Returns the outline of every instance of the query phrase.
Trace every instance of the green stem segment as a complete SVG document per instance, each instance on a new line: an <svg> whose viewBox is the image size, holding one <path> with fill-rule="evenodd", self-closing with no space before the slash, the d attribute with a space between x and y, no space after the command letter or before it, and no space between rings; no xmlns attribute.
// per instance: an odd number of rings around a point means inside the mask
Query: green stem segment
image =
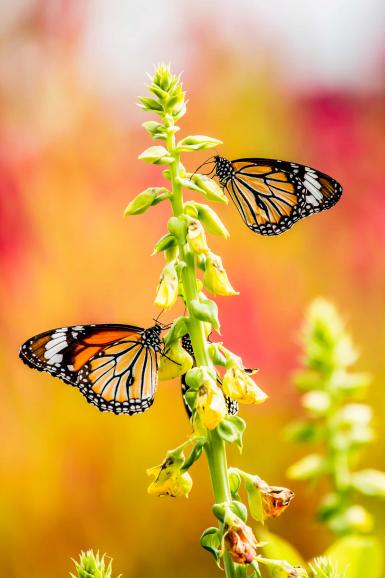
<svg viewBox="0 0 385 578"><path fill-rule="evenodd" d="M202 366L213 367L207 348L207 343L203 323L196 318L191 308L191 302L199 297L196 279L196 265L195 260L186 255L185 246L182 242L179 246L180 260L186 264L182 271L182 280L186 305L189 315L189 332L197 365ZM231 500L225 444L216 431L208 431L205 448L210 474L215 500L219 503ZM171 201L174 217L182 216L184 207L182 187L179 182L179 152L176 150L173 119L168 118L168 136L166 142L169 154L174 158L174 162L170 165L170 175L172 187L172 194ZM224 555L224 565L226 578L236 578L236 568L230 556L226 551Z"/></svg>

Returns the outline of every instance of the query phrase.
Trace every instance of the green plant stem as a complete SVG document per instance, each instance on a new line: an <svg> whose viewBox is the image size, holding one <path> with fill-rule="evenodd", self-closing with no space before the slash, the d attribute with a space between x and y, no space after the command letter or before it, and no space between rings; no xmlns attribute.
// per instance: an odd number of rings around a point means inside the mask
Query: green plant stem
<svg viewBox="0 0 385 578"><path fill-rule="evenodd" d="M184 244L179 244L180 260L186 264L181 273L186 306L189 314L189 332L197 365L211 367L213 366L207 350L207 342L203 323L196 318L191 308L191 302L198 297L198 289L196 279L196 269L195 258L190 254L186 253ZM208 432L205 448L215 500L218 503L230 501L231 495L229 483L225 445L223 441L215 430ZM170 154L174 158L174 162L170 165L170 173L172 188L171 202L174 216L177 217L183 215L183 191L178 179L179 163L179 153L176 151L173 120L168 118L169 131L166 143ZM226 578L236 578L235 566L227 551L224 555L224 565Z"/></svg>

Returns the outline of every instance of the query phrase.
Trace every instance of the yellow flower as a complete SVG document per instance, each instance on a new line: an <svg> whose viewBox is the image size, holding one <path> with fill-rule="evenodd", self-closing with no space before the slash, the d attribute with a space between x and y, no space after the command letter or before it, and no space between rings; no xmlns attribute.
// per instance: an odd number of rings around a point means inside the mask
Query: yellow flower
<svg viewBox="0 0 385 578"><path fill-rule="evenodd" d="M193 484L191 476L188 472L182 472L180 468L181 462L176 460L168 456L162 464L153 468L147 470L148 475L153 475L154 479L148 488L148 494L155 496L164 496L179 497L183 496L188 497Z"/></svg>
<svg viewBox="0 0 385 578"><path fill-rule="evenodd" d="M214 295L226 296L239 294L231 285L226 272L224 268L220 257L212 254L207 260L204 276L204 286Z"/></svg>
<svg viewBox="0 0 385 578"><path fill-rule="evenodd" d="M170 346L164 350L159 362L158 375L159 380L168 380L176 378L190 370L193 364L193 359L189 353L183 348L179 339L172 342Z"/></svg>
<svg viewBox="0 0 385 578"><path fill-rule="evenodd" d="M242 403L249 404L259 404L264 402L268 396L257 386L253 380L241 367L235 364L227 370L223 379L222 389L227 396Z"/></svg>
<svg viewBox="0 0 385 578"><path fill-rule="evenodd" d="M199 220L191 218L188 226L187 235L187 241L191 250L198 255L203 254L207 254L209 249L208 248L205 232L203 227Z"/></svg>
<svg viewBox="0 0 385 578"><path fill-rule="evenodd" d="M178 296L178 276L175 267L175 263L176 262L172 261L165 266L162 272L154 303L159 307L164 309L172 307L176 301Z"/></svg>
<svg viewBox="0 0 385 578"><path fill-rule="evenodd" d="M211 430L218 426L227 414L227 409L225 399L221 390L215 383L214 381L209 378L199 387L195 407L195 408L200 418L202 423L207 429Z"/></svg>
<svg viewBox="0 0 385 578"><path fill-rule="evenodd" d="M230 554L234 562L238 564L248 564L252 563L256 555L256 549L258 544L251 528L245 524L242 520L239 519L230 526L226 526L224 541L225 548Z"/></svg>

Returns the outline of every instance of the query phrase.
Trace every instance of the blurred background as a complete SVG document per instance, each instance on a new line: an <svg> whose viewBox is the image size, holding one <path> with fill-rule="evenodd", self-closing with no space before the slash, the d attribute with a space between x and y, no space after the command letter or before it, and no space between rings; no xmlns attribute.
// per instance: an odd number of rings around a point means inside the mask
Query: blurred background
<svg viewBox="0 0 385 578"><path fill-rule="evenodd" d="M139 124L150 118L136 107L137 95L145 95L146 74L160 61L170 62L175 72L182 71L190 105L180 133L200 133L219 138L226 144L219 150L225 157L268 156L309 164L334 176L344 187L343 199L334 209L303 221L279 238L264 238L250 233L231 204L218 210L233 235L228 243L212 239L212 248L220 253L239 297L219 300L224 342L243 356L246 365L261 367L257 381L271 395L268 404L242 411L249 424L243 455L231 454L231 464L256 472L273 484L286 485L285 469L306 450L284 443L280 432L301 410L290 376L300 361L299 330L306 306L319 294L335 301L361 350L360 368L373 373L370 401L375 407L378 441L366 455L363 465L384 468L385 405L383 401L385 362L384 252L385 232L385 6L382 0L291 0L246 0L213 2L178 0L3 0L0 5L0 106L1 308L0 501L0 554L2 575L12 578L67 576L80 549L92 547L113 556L116 574L122 572L125 578L214 575L213 560L198 546L199 533L214 521L211 513L212 495L204 459L193 468L194 487L189 500L154 499L147 495L146 469L161 462L166 450L179 444L189 433L177 382L161 383L152 410L135 418L99 413L74 390L51 377L28 369L18 359L18 346L31 335L62 325L111 322L150 325L156 312L152 303L163 257L149 257L154 243L164 232L169 208L161 205L145 215L124 220L122 213L131 198L147 186L162 184L160 169L137 162L137 155L152 143ZM322 552L332 538L314 521L315 495L301 484L294 485L297 498L288 512L268 527L293 541L307 558ZM376 502L377 532L384 536L385 510ZM186 166L192 170L209 155L185 155Z"/></svg>

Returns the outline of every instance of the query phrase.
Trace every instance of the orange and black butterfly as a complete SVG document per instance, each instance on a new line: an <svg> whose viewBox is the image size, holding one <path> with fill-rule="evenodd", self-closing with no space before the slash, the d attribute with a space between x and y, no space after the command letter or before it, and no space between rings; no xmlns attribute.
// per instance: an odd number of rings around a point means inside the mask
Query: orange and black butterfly
<svg viewBox="0 0 385 578"><path fill-rule="evenodd" d="M32 368L46 372L79 389L89 403L96 405L100 411L108 411L118 414L126 414L130 415L143 412L152 406L157 385L159 356L162 349L161 331L165 328L157 321L154 326L147 329L130 325L110 324L70 326L48 331L31 338L22 345L20 352L21 359Z"/></svg>
<svg viewBox="0 0 385 578"><path fill-rule="evenodd" d="M340 199L342 192L342 186L328 175L309 167L297 163L284 161L260 158L243 158L230 161L218 155L214 157L215 173L219 180L220 184L228 193L238 210L246 225L254 232L264 235L277 235L286 231L297 221L312 214L331 208Z"/></svg>

